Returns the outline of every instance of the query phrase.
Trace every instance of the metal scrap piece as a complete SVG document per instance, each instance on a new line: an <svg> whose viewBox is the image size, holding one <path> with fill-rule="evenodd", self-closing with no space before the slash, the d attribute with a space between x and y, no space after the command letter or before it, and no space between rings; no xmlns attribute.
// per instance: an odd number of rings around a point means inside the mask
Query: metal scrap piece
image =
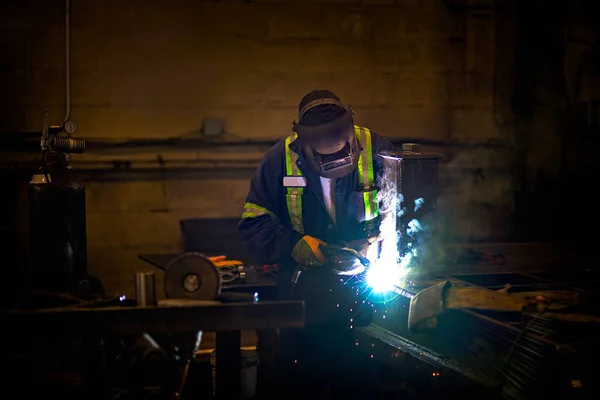
<svg viewBox="0 0 600 400"><path fill-rule="evenodd" d="M531 302L521 297L498 292L483 288L470 286L460 287L453 286L450 281L444 281L420 291L411 299L408 318L408 324L410 332L418 332L437 327L437 316L441 314L448 309L472 309L515 312L519 312Z"/></svg>

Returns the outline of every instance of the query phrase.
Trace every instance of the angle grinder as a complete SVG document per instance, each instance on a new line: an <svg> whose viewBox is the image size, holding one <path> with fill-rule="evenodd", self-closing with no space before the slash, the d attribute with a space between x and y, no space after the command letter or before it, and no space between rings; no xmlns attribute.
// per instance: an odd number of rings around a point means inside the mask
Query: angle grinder
<svg viewBox="0 0 600 400"><path fill-rule="evenodd" d="M238 293L234 291L222 291L222 285L231 283L232 281L243 282L245 278L245 272L241 272L241 262L234 260L225 260L225 256L215 257L207 257L201 253L190 252L181 255L172 260L165 268L164 285L164 291L167 299L179 299L230 302L256 302L256 295L252 293Z"/></svg>
<svg viewBox="0 0 600 400"><path fill-rule="evenodd" d="M168 264L165 269L164 286L165 296L168 298L201 300L214 300L218 298L221 292L221 278L218 270L214 263L207 257L200 253L189 252L181 255L177 257Z"/></svg>

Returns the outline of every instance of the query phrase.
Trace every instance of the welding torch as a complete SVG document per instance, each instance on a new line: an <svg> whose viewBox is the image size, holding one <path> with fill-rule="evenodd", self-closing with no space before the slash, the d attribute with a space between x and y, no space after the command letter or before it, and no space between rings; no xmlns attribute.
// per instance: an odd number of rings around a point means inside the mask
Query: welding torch
<svg viewBox="0 0 600 400"><path fill-rule="evenodd" d="M354 257L361 265L354 269L362 269L362 271L370 267L370 263L369 259L364 256L356 250L350 247L334 245L328 245L325 249L330 249L334 251L334 255L329 257L331 262L341 264L347 264L349 260L339 259L345 252L349 255ZM348 273L355 270L351 270L349 271L339 271L338 275L354 275L357 273ZM352 264L356 264L354 259ZM334 271L338 271L336 268ZM327 253L327 250L324 251Z"/></svg>
<svg viewBox="0 0 600 400"><path fill-rule="evenodd" d="M327 258L326 268L328 266L334 275L347 276L353 276L364 272L370 265L370 261L356 250L350 247L330 244L322 247L322 252ZM310 267L302 265L299 265L294 272L291 280L293 284L297 283L303 271L307 271Z"/></svg>

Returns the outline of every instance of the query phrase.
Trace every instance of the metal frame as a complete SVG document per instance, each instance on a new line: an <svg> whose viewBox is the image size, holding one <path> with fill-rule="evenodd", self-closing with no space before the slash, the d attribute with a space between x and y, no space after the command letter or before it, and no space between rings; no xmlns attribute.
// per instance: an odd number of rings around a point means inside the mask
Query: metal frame
<svg viewBox="0 0 600 400"><path fill-rule="evenodd" d="M374 321L370 326L356 328L357 346L393 366L406 365L406 359L418 360L426 364L431 377L442 380L442 376L450 376L454 379L461 378L474 385L489 389L505 398L522 398L524 393L554 394L558 392L573 395L572 390L581 390L581 379L593 379L585 370L585 365L597 355L600 348L600 342L597 338L586 342L587 350L583 353L576 351L577 343L599 333L599 328L590 332L590 326L582 327L580 323L575 329L563 330L557 326L544 329L545 321L540 322L540 316L514 313L490 313L471 310L450 310L440 317L437 329L424 334L411 334L406 323L410 299L401 295L394 302L396 313L387 312L386 319L377 318L382 313L374 314ZM449 280L458 284L474 286L495 290L502 288L508 282L513 282L512 290L568 289L587 296L591 293L582 285L590 287L600 284L600 277L583 279L577 275L582 272L591 275L591 271L573 271L569 274L561 274L559 283L553 280L553 272L529 271L525 272L512 272L468 273L437 275L433 281ZM419 288L408 293L414 295Z"/></svg>

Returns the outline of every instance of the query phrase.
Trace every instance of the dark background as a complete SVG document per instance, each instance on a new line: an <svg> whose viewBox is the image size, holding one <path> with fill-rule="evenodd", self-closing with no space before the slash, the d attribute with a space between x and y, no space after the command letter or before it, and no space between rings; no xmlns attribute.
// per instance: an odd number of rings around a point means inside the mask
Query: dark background
<svg viewBox="0 0 600 400"><path fill-rule="evenodd" d="M230 218L240 217L250 176L268 146L289 133L299 99L312 88L330 88L356 109L356 123L369 127L399 144L406 141L421 142L425 149L445 155L440 166L439 235L445 242L568 241L593 244L596 210L594 158L599 131L598 109L600 100L598 29L600 14L598 1L444 1L440 0L372 1L247 1L151 0L111 1L71 0L70 55L71 117L79 122L78 135L90 141L86 153L73 156L74 167L86 179L88 264L90 272L100 277L107 290L133 294L133 273L153 268L137 258L138 254L178 252L184 248L179 221L190 218ZM36 151L25 151L27 138L36 143L46 109L51 110L51 123L60 124L65 114L65 1L11 1L0 5L0 143L2 147L0 234L4 280L27 261L26 185L40 160ZM222 119L225 133L213 136L202 127L209 117ZM223 244L235 240L231 233L223 233Z"/></svg>

